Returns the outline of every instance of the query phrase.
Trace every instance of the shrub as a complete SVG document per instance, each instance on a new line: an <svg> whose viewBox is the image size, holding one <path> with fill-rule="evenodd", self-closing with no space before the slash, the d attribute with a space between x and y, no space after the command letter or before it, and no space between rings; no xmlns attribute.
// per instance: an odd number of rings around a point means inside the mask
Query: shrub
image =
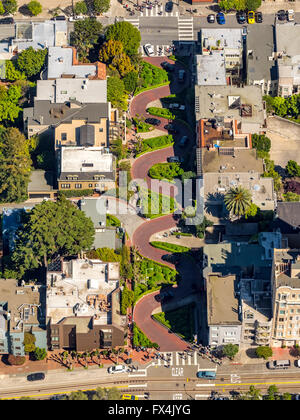
<svg viewBox="0 0 300 420"><path fill-rule="evenodd" d="M168 109L164 108L153 107L149 107L147 110L148 113L152 115L162 117L170 120L174 120L175 119L175 115Z"/></svg>
<svg viewBox="0 0 300 420"><path fill-rule="evenodd" d="M140 72L141 86L141 88L145 88L162 84L166 82L168 82L168 72L158 67L146 62L142 62L142 68Z"/></svg>
<svg viewBox="0 0 300 420"><path fill-rule="evenodd" d="M127 311L127 307L128 308L133 304L134 298L134 292L125 287L122 292L121 297L121 313L122 315L126 315Z"/></svg>
<svg viewBox="0 0 300 420"><path fill-rule="evenodd" d="M75 190L59 191L59 194L64 196L67 198L74 197L91 196L93 195L94 191L95 190L87 189L85 190Z"/></svg>
<svg viewBox="0 0 300 420"><path fill-rule="evenodd" d="M107 214L106 217L106 225L108 226L119 227L121 226L121 222L120 221L117 217L113 215Z"/></svg>
<svg viewBox="0 0 300 420"><path fill-rule="evenodd" d="M237 354L239 350L239 346L237 344L233 344L229 343L231 344L224 345L222 349L224 355L230 359L234 359L235 355Z"/></svg>
<svg viewBox="0 0 300 420"><path fill-rule="evenodd" d="M256 348L256 353L257 357L262 358L264 358L266 360L273 355L273 352L271 347L267 346L261 346Z"/></svg>
<svg viewBox="0 0 300 420"><path fill-rule="evenodd" d="M38 1L34 0L32 0L27 6L29 11L30 11L33 16L36 16L42 12L42 6Z"/></svg>
<svg viewBox="0 0 300 420"><path fill-rule="evenodd" d="M150 168L149 173L150 178L158 179L162 180L163 179L172 180L176 177L178 177L182 175L184 171L183 170L178 163L161 163L154 165Z"/></svg>
<svg viewBox="0 0 300 420"><path fill-rule="evenodd" d="M11 354L9 354L7 359L9 364L13 366L20 366L24 364L26 360L27 359L23 356L15 356Z"/></svg>
<svg viewBox="0 0 300 420"><path fill-rule="evenodd" d="M153 246L153 247L167 251L172 252L189 252L190 250L190 248L183 246L170 243L163 242L157 241L153 241L149 243Z"/></svg>
<svg viewBox="0 0 300 420"><path fill-rule="evenodd" d="M146 335L139 329L135 323L133 323L133 344L135 347L140 346L148 348L152 348L152 347L156 348L157 346L157 344L150 341Z"/></svg>

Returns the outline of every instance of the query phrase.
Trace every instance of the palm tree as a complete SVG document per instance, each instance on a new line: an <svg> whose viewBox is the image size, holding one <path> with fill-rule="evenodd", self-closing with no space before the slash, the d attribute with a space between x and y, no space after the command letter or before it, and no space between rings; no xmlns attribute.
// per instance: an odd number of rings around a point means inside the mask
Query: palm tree
<svg viewBox="0 0 300 420"><path fill-rule="evenodd" d="M236 187L232 187L225 195L224 200L227 210L234 215L240 217L244 215L249 209L252 203L250 190L249 191L241 186Z"/></svg>

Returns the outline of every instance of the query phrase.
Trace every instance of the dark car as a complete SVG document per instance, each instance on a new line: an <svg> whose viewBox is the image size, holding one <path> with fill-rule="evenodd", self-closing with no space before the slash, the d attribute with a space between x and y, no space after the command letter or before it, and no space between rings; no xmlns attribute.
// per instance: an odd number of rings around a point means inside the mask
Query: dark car
<svg viewBox="0 0 300 420"><path fill-rule="evenodd" d="M0 19L0 24L14 24L14 19L10 17L8 17Z"/></svg>
<svg viewBox="0 0 300 420"><path fill-rule="evenodd" d="M213 14L209 14L207 18L208 23L214 23L215 21L215 15Z"/></svg>
<svg viewBox="0 0 300 420"><path fill-rule="evenodd" d="M65 400L67 399L67 395L65 394L57 394L53 396L49 399L52 400Z"/></svg>
<svg viewBox="0 0 300 420"><path fill-rule="evenodd" d="M163 127L167 130L169 130L167 131L174 134L178 133L178 131L172 124L168 124Z"/></svg>
<svg viewBox="0 0 300 420"><path fill-rule="evenodd" d="M287 20L286 19L286 14L285 10L280 10L277 12L277 16L278 20L283 21Z"/></svg>
<svg viewBox="0 0 300 420"><path fill-rule="evenodd" d="M168 62L163 62L162 64L161 62L161 67L166 70L168 71L172 71L170 72L174 71L175 67L175 65Z"/></svg>
<svg viewBox="0 0 300 420"><path fill-rule="evenodd" d="M178 146L183 147L187 144L188 140L188 136L184 136L180 139L179 144L180 145Z"/></svg>
<svg viewBox="0 0 300 420"><path fill-rule="evenodd" d="M246 12L242 11L238 11L236 15L237 21L238 23L243 24L246 22Z"/></svg>
<svg viewBox="0 0 300 420"><path fill-rule="evenodd" d="M60 16L57 16L51 19L54 20L61 21L66 20L66 16L62 15L58 15Z"/></svg>
<svg viewBox="0 0 300 420"><path fill-rule="evenodd" d="M165 6L165 10L167 13L172 12L173 8L173 3L174 2L170 1L168 2L167 2Z"/></svg>
<svg viewBox="0 0 300 420"><path fill-rule="evenodd" d="M224 13L220 12L217 15L216 19L217 19L218 24L223 25L227 22L226 21Z"/></svg>
<svg viewBox="0 0 300 420"><path fill-rule="evenodd" d="M255 21L258 23L262 23L263 21L263 16L261 12L256 12L255 15Z"/></svg>
<svg viewBox="0 0 300 420"><path fill-rule="evenodd" d="M155 126L159 126L161 123L162 122L158 119L154 118L148 118L144 120L146 121L145 122L148 124L155 125Z"/></svg>
<svg viewBox="0 0 300 420"><path fill-rule="evenodd" d="M35 374L31 374L27 376L27 380L31 382L36 381L44 380L45 378L45 374L43 373L33 373Z"/></svg>

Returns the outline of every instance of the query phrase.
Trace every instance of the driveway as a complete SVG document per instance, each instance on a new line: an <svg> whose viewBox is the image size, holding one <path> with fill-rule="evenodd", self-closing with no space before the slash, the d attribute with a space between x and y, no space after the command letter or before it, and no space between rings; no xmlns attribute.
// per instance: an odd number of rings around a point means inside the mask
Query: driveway
<svg viewBox="0 0 300 420"><path fill-rule="evenodd" d="M271 147L270 156L272 160L274 160L276 166L280 166L284 168L289 160L294 160L300 164L300 126L287 121L282 120L275 117L269 117L267 121L267 125L268 127L266 135L270 138L271 142Z"/></svg>

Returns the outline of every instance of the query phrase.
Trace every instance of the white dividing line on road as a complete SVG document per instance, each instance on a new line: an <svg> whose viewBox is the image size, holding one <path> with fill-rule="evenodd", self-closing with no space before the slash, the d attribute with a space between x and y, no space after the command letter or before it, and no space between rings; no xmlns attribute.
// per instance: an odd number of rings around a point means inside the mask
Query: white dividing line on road
<svg viewBox="0 0 300 420"><path fill-rule="evenodd" d="M139 388L137 387L143 388L148 386L148 384L146 383L144 384L139 384L133 385L135 384L128 385L128 388Z"/></svg>
<svg viewBox="0 0 300 420"><path fill-rule="evenodd" d="M215 384L209 383L207 384L196 384L196 387L215 387Z"/></svg>
<svg viewBox="0 0 300 420"><path fill-rule="evenodd" d="M200 398L209 398L210 396L210 394L195 394L195 399Z"/></svg>
<svg viewBox="0 0 300 420"><path fill-rule="evenodd" d="M147 372L146 369L142 369L144 370L140 370L136 373L130 374L127 376L132 377L145 377L147 376Z"/></svg>

